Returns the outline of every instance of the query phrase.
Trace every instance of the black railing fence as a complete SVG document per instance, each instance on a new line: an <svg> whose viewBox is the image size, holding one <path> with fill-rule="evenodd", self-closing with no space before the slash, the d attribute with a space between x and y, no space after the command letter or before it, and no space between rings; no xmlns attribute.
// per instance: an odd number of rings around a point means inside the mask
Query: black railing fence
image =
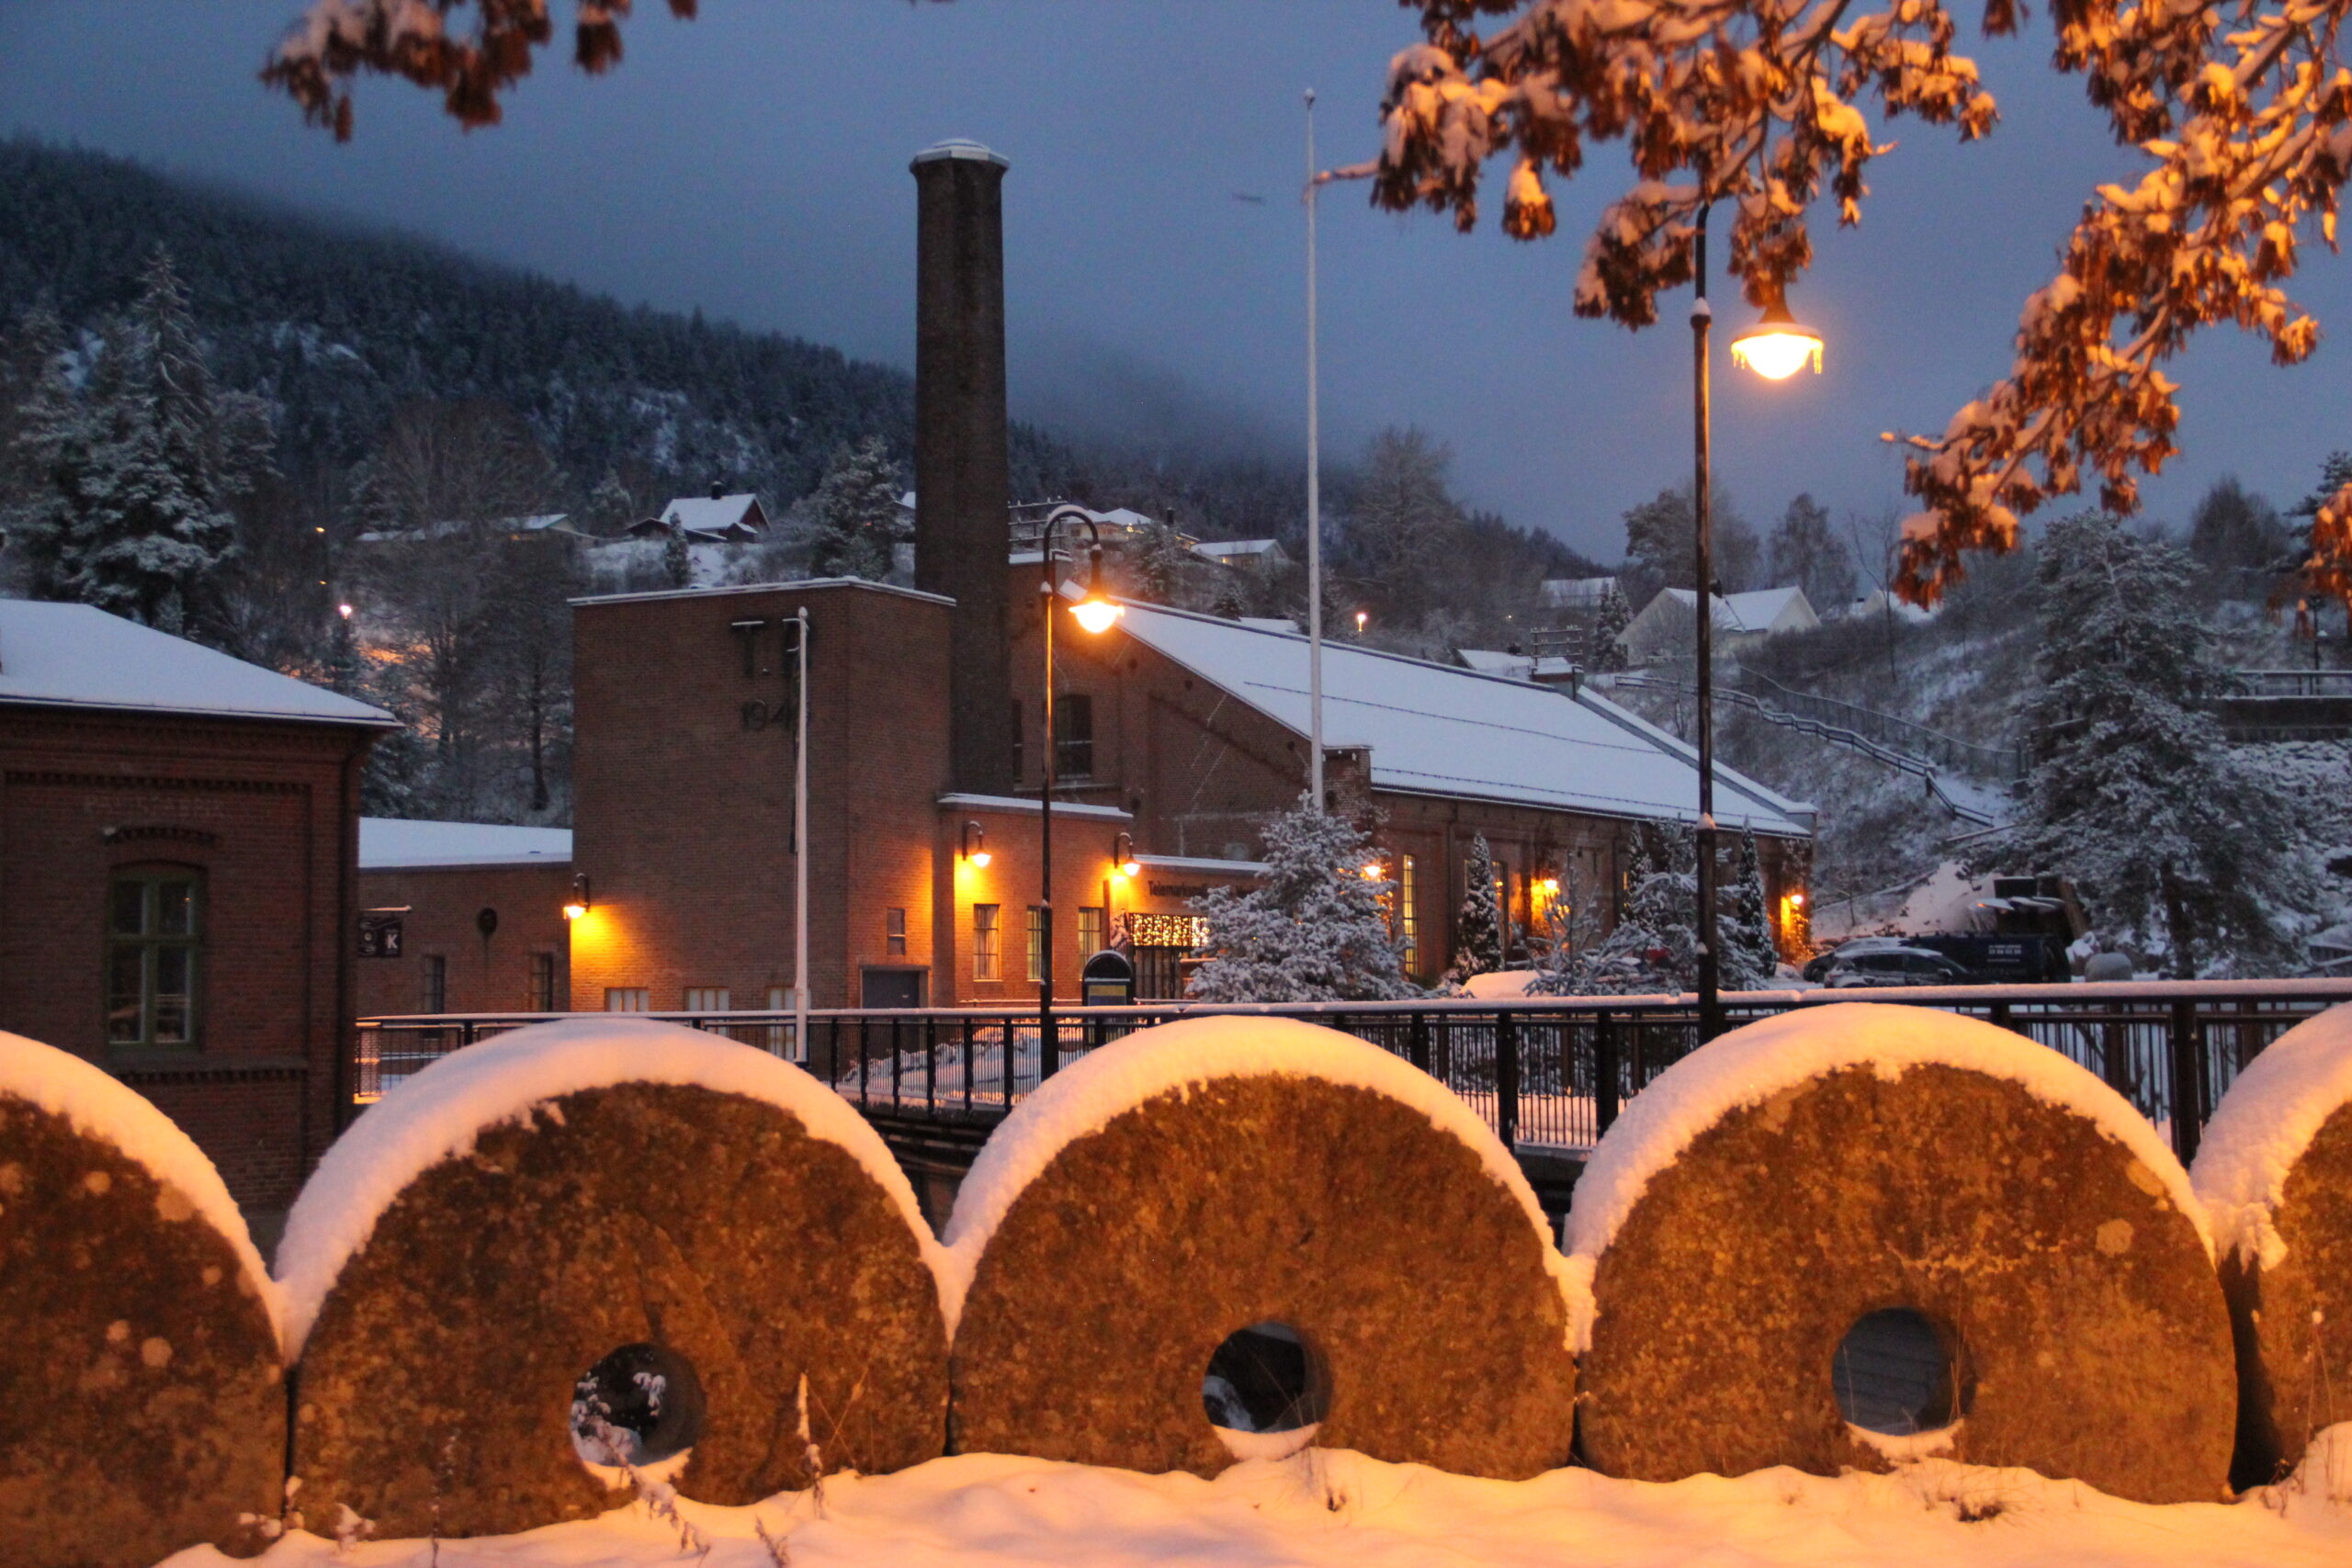
<svg viewBox="0 0 2352 1568"><path fill-rule="evenodd" d="M1633 1095L1696 1044L1696 998L1656 997L1223 1006L1187 1004L1055 1010L1054 1023L1061 1065L1127 1033L1182 1017L1250 1013L1307 1021L1351 1033L1409 1061L1456 1091L1513 1147L1571 1153L1591 1147ZM2238 1071L2283 1031L2352 995L2352 979L1949 987L1860 992L1758 992L1726 995L1724 1009L1733 1025L1800 1008L1868 1000L1931 1008L1980 1018L2056 1050L2105 1079L2166 1134L2185 1161L2193 1156L2200 1130ZM644 1013L712 1032L799 1063L876 1119L987 1125L1036 1088L1040 1054L1035 1009L814 1011L804 1049L788 1012ZM502 1032L568 1014L393 1016L359 1021L355 1100L363 1106L435 1058Z"/></svg>

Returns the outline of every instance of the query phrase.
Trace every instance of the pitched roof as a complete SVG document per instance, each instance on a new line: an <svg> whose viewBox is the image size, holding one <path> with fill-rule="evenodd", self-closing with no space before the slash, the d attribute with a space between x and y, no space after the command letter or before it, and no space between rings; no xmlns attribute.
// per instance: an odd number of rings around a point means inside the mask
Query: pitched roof
<svg viewBox="0 0 2352 1568"><path fill-rule="evenodd" d="M1592 578L1545 580L1539 584L1543 602L1548 607L1586 609L1598 608L1604 601L1610 589L1616 585L1614 576L1600 576Z"/></svg>
<svg viewBox="0 0 2352 1568"><path fill-rule="evenodd" d="M569 865L572 852L571 829L504 825L374 818L360 818L357 864L362 871L425 867L548 864Z"/></svg>
<svg viewBox="0 0 2352 1568"><path fill-rule="evenodd" d="M142 711L393 727L399 722L383 710L85 604L0 599L0 704L36 704L119 711Z"/></svg>
<svg viewBox="0 0 2352 1568"><path fill-rule="evenodd" d="M1374 787L1415 794L1475 797L1629 818L1695 820L1698 780L1691 748L1588 690L1576 693L1328 641L1323 655L1326 745L1368 748ZM1299 734L1310 730L1306 637L1130 601L1120 630ZM1791 836L1807 834L1812 808L1718 765L1717 818L1726 826Z"/></svg>
<svg viewBox="0 0 2352 1568"><path fill-rule="evenodd" d="M667 504L660 519L662 525L689 533L722 535L738 528L756 533L765 521L763 512L757 522L751 515L759 509L756 495L749 492L715 497L702 496L675 498Z"/></svg>
<svg viewBox="0 0 2352 1568"><path fill-rule="evenodd" d="M1712 597L1713 614L1718 632L1770 631L1793 604L1804 604L1808 615L1812 609L1800 586L1783 586ZM1696 606L1696 590L1668 588L1651 602L1652 607L1665 601L1687 610ZM1645 616L1651 606L1645 606Z"/></svg>

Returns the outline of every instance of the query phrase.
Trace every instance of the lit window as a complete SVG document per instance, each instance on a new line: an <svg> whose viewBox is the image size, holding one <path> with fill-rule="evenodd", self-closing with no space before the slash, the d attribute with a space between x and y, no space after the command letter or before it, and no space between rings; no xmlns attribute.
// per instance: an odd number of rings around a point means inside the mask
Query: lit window
<svg viewBox="0 0 2352 1568"><path fill-rule="evenodd" d="M606 987L605 991L605 1010L611 1012L644 1012L650 1010L650 991L644 987Z"/></svg>
<svg viewBox="0 0 2352 1568"><path fill-rule="evenodd" d="M198 973L201 946L199 881L196 872L183 868L118 872L111 886L107 931L107 1042L115 1045L188 1045L196 1040Z"/></svg>
<svg viewBox="0 0 2352 1568"><path fill-rule="evenodd" d="M423 976L423 1010L427 1013L438 1014L447 1010L447 959L442 955L435 954L425 957Z"/></svg>
<svg viewBox="0 0 2352 1568"><path fill-rule="evenodd" d="M729 1010L731 1006L731 993L727 987L686 987L684 993L684 1010L691 1012L718 1012Z"/></svg>
<svg viewBox="0 0 2352 1568"><path fill-rule="evenodd" d="M557 1011L555 1000L555 954L550 952L535 952L530 955L529 998L528 1010L545 1012Z"/></svg>
<svg viewBox="0 0 2352 1568"><path fill-rule="evenodd" d="M1034 984L1043 980L1046 950L1045 936L1046 910L1040 906L1028 906L1026 916L1026 979Z"/></svg>
<svg viewBox="0 0 2352 1568"><path fill-rule="evenodd" d="M1407 854L1399 856L1399 882L1397 896L1401 934L1403 944L1402 965L1408 974L1418 967L1417 875L1414 857Z"/></svg>
<svg viewBox="0 0 2352 1568"><path fill-rule="evenodd" d="M1001 980L1000 938L1000 906L992 904L977 904L972 907L972 945L973 978L983 983Z"/></svg>
<svg viewBox="0 0 2352 1568"><path fill-rule="evenodd" d="M1104 909L1099 907L1082 907L1079 912L1079 948L1081 961L1106 946Z"/></svg>
<svg viewBox="0 0 2352 1568"><path fill-rule="evenodd" d="M904 956L908 952L907 910L903 908L894 907L886 909L886 951L888 956Z"/></svg>

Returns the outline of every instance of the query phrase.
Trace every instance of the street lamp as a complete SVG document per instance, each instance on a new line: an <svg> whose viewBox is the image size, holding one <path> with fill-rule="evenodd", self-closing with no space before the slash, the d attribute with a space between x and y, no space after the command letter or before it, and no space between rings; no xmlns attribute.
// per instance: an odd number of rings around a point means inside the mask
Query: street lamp
<svg viewBox="0 0 2352 1568"><path fill-rule="evenodd" d="M1699 798L1695 841L1697 871L1699 1035L1702 1044L1722 1032L1716 897L1716 826L1713 816L1712 646L1713 592L1711 500L1711 393L1709 344L1712 312L1706 298L1706 246L1710 205L1701 205L1693 238L1695 297L1690 317L1693 336L1695 455L1694 491L1696 599L1696 743ZM1784 297L1776 297L1756 327L1731 342L1732 361L1774 381L1788 378L1810 360L1818 374L1824 344L1819 334L1797 323L1788 312Z"/></svg>
<svg viewBox="0 0 2352 1568"><path fill-rule="evenodd" d="M1070 611L1081 628L1095 636L1106 631L1125 614L1125 606L1108 599L1102 588L1102 547L1098 523L1084 507L1067 504L1056 507L1046 519L1040 534L1040 595L1044 660L1044 768L1041 793L1041 895L1039 930L1040 1082L1057 1069L1058 1043L1053 1017L1054 943L1052 888L1052 799L1057 782L1057 747L1055 722L1054 604L1057 597L1056 536L1064 523L1083 524L1089 534L1087 592Z"/></svg>

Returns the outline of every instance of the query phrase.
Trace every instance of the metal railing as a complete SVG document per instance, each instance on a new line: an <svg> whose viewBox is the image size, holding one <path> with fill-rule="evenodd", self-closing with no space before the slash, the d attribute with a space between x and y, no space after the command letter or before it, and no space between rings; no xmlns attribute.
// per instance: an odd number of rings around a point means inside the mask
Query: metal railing
<svg viewBox="0 0 2352 1568"><path fill-rule="evenodd" d="M1591 1147L1626 1103L1696 1043L1696 998L1687 996L1238 1006L1187 1004L1055 1010L1054 1024L1061 1064L1139 1029L1189 1016L1250 1014L1303 1020L1350 1032L1409 1061L1461 1095L1511 1147L1571 1154ZM2185 1161L2193 1156L2203 1124L2239 1070L2284 1030L2352 996L2352 977L2304 980L2015 986L1726 994L1724 1010L1733 1025L1797 1009L1866 1000L1931 1008L1980 1018L2058 1051L2107 1081L2167 1135ZM986 1126L1037 1087L1040 1036L1035 1009L815 1011L804 1051L786 1012L634 1014L699 1027L800 1063L876 1120ZM576 1014L388 1017L360 1021L356 1100L363 1105L438 1056L526 1024Z"/></svg>
<svg viewBox="0 0 2352 1568"><path fill-rule="evenodd" d="M2231 671L2241 688L2233 694L2243 699L2282 698L2352 698L2352 669L2241 669Z"/></svg>

